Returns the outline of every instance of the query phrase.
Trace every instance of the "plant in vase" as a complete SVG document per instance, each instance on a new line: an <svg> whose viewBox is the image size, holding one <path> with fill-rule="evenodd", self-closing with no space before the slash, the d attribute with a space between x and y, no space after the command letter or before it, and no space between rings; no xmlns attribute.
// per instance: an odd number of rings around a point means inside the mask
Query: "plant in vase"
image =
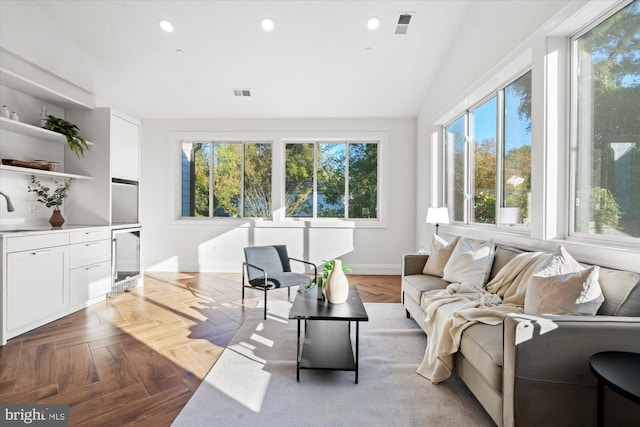
<svg viewBox="0 0 640 427"><path fill-rule="evenodd" d="M88 145L85 139L80 136L78 132L79 128L74 124L63 119L48 115L45 125L43 127L48 130L62 134L66 137L69 148L76 154L78 158L84 157L84 151L89 149Z"/></svg>
<svg viewBox="0 0 640 427"><path fill-rule="evenodd" d="M63 203L64 199L68 196L73 179L66 179L60 186L57 181L53 181L56 187L52 194L50 188L44 185L31 174L31 181L34 187L28 186L28 192L34 192L37 196L37 201L44 204L48 208L53 207L54 210L49 221L53 227L60 227L65 222L60 212L60 207Z"/></svg>
<svg viewBox="0 0 640 427"><path fill-rule="evenodd" d="M331 273L333 269L333 264L334 264L332 260L323 260L323 270L322 274L317 279L317 284L315 278L311 279L309 284L305 286L305 290L310 290L314 287L317 287L318 299L321 300L325 299L326 295L326 288L327 282ZM341 264L342 271L347 272L352 270L345 265Z"/></svg>

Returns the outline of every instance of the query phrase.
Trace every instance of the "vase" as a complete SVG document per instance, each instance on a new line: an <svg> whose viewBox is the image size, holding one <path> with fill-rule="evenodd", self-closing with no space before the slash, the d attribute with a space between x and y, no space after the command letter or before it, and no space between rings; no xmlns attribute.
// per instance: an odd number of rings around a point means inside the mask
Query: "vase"
<svg viewBox="0 0 640 427"><path fill-rule="evenodd" d="M324 301L325 297L324 292L324 287L319 284L316 286L317 290L317 300L322 301ZM319 280L321 280L320 278Z"/></svg>
<svg viewBox="0 0 640 427"><path fill-rule="evenodd" d="M340 304L346 302L349 292L349 284L345 273L342 268L342 261L338 259L332 260L332 269L327 280L326 287L326 293L328 301L333 304Z"/></svg>
<svg viewBox="0 0 640 427"><path fill-rule="evenodd" d="M52 215L49 220L49 224L50 223L52 227L61 227L65 221L59 209L55 208L54 209Z"/></svg>

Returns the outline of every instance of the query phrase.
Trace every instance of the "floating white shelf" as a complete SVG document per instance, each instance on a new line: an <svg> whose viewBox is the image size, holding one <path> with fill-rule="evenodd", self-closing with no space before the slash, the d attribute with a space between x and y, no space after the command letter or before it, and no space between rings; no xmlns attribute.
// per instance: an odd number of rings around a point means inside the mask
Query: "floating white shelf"
<svg viewBox="0 0 640 427"><path fill-rule="evenodd" d="M0 165L0 171L6 171L14 173L18 173L32 175L44 176L66 178L70 178L82 180L90 180L94 178L88 176L72 174L60 172L54 172L42 170L20 167L4 165Z"/></svg>
<svg viewBox="0 0 640 427"><path fill-rule="evenodd" d="M25 123L1 117L0 118L0 129L1 129L20 134L37 138L44 140L66 145L67 141L65 136L59 133ZM93 145L92 142L87 141L87 145Z"/></svg>

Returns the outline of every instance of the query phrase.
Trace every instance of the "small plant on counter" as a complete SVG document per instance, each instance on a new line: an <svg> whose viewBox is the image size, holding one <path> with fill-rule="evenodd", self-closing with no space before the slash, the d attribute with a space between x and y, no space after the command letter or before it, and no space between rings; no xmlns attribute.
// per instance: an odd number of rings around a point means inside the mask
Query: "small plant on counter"
<svg viewBox="0 0 640 427"><path fill-rule="evenodd" d="M64 199L68 196L73 179L66 179L63 184L59 185L57 181L53 181L57 186L54 191L50 193L51 189L43 184L32 175L31 176L31 181L34 187L28 186L28 191L36 193L38 197L37 201L44 204L47 207L54 207L54 210L59 210L59 208L63 203Z"/></svg>
<svg viewBox="0 0 640 427"><path fill-rule="evenodd" d="M84 156L84 151L89 149L88 145L85 139L81 137L78 133L79 128L76 125L65 120L48 114L47 120L44 126L45 129L62 134L66 137L69 147L79 158Z"/></svg>

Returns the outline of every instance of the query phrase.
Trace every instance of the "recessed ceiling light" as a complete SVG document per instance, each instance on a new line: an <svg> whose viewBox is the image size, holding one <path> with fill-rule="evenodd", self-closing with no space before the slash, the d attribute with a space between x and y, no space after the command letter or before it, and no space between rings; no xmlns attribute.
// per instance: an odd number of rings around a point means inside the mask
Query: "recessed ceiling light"
<svg viewBox="0 0 640 427"><path fill-rule="evenodd" d="M181 49L176 49L176 54L180 55L184 54L184 51Z"/></svg>
<svg viewBox="0 0 640 427"><path fill-rule="evenodd" d="M166 20L160 20L158 21L161 28L163 30L166 32L173 32L174 28L172 23Z"/></svg>
<svg viewBox="0 0 640 427"><path fill-rule="evenodd" d="M275 26L273 20L269 18L263 18L261 22L261 25L264 31L270 32L273 31Z"/></svg>
<svg viewBox="0 0 640 427"><path fill-rule="evenodd" d="M373 17L369 19L367 23L367 27L371 30L376 30L380 25L380 19L376 17Z"/></svg>

